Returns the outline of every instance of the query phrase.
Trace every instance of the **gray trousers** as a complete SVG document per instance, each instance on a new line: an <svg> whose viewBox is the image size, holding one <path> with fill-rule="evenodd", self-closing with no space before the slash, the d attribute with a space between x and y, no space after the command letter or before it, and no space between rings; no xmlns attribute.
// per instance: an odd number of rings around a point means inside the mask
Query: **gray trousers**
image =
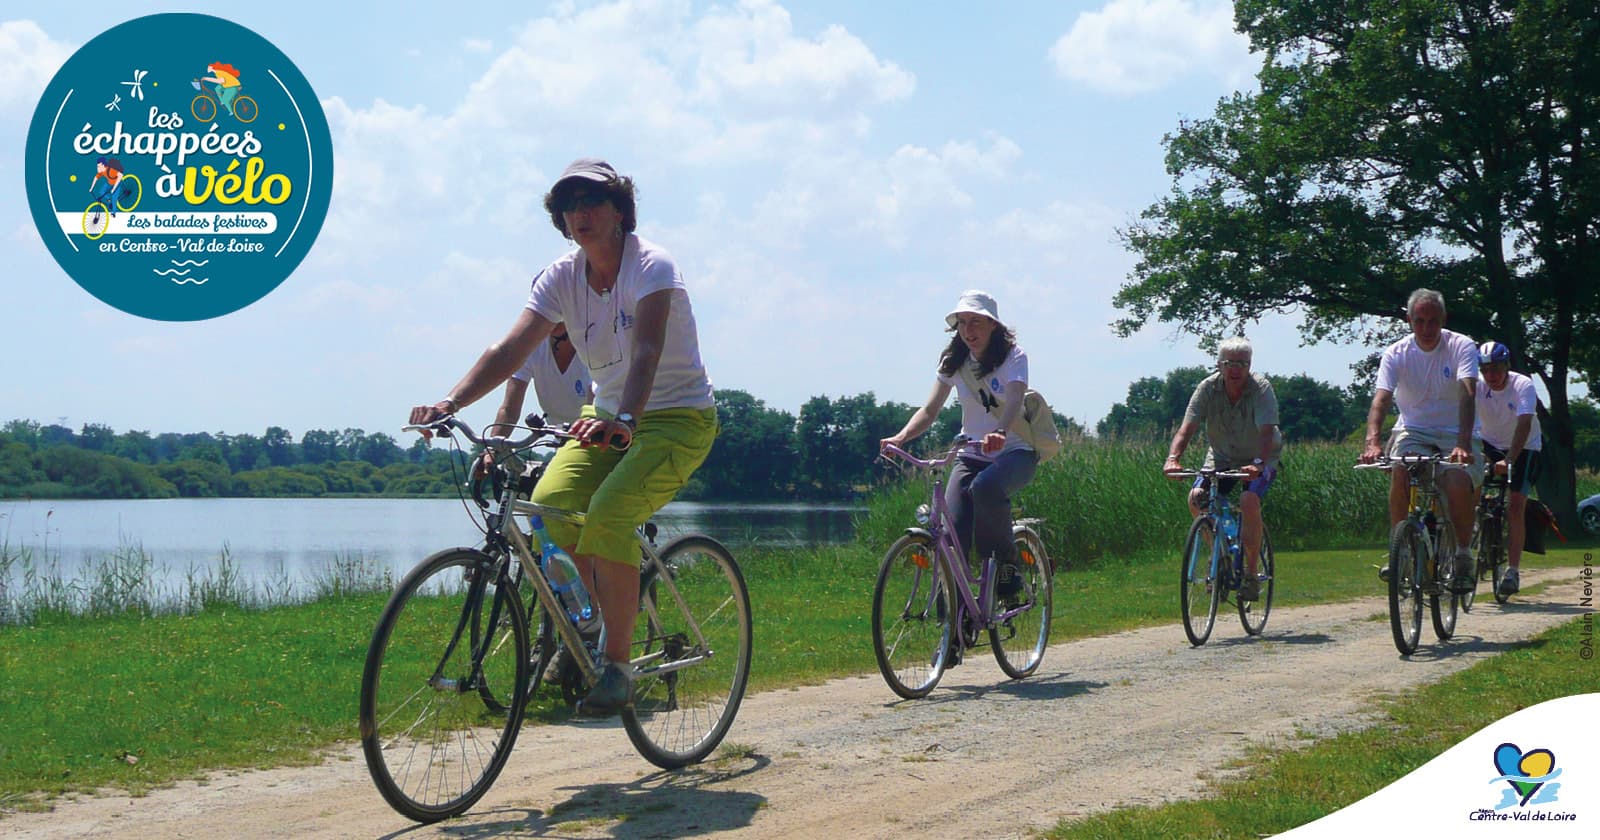
<svg viewBox="0 0 1600 840"><path fill-rule="evenodd" d="M1036 453L1031 450L1017 449L1001 455L993 462L961 456L951 471L945 493L945 504L954 522L963 553L969 557L975 542L978 559L994 554L998 563L1013 562L1014 546L1012 539L1011 496L1029 483L1035 474L1038 461Z"/></svg>

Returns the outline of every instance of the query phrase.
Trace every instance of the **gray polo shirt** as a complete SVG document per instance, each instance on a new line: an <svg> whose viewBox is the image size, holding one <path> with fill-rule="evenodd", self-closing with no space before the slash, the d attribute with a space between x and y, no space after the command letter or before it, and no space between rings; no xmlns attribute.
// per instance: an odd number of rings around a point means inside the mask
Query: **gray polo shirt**
<svg viewBox="0 0 1600 840"><path fill-rule="evenodd" d="M1261 426L1273 426L1273 446L1266 465L1276 466L1283 447L1283 438L1279 428L1278 404L1270 381L1261 374L1253 373L1245 380L1245 390L1237 402L1231 401L1226 392L1223 373L1219 371L1202 381L1197 387L1187 407L1184 422L1204 425L1209 446L1205 466L1225 470L1233 469L1250 463L1260 455L1259 430Z"/></svg>

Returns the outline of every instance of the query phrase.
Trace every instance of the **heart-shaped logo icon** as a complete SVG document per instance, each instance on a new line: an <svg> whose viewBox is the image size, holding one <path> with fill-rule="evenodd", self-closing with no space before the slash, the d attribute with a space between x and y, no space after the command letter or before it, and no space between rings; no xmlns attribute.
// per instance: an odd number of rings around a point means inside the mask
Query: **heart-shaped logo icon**
<svg viewBox="0 0 1600 840"><path fill-rule="evenodd" d="M1547 776L1555 767L1553 752L1545 748L1533 749L1525 753L1513 743L1504 743L1494 750L1494 764L1502 776L1513 777L1506 780L1520 796L1519 805L1524 805L1544 783L1530 780Z"/></svg>

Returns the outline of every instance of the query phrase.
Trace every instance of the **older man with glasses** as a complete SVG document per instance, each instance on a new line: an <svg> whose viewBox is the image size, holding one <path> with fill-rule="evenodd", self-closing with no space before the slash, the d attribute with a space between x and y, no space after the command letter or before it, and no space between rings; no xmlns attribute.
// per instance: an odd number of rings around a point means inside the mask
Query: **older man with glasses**
<svg viewBox="0 0 1600 840"><path fill-rule="evenodd" d="M1382 354L1367 423L1366 443L1359 461L1372 464L1385 453L1380 441L1383 422L1393 405L1400 414L1390 434L1388 456L1445 454L1450 462L1467 465L1465 470L1444 470L1437 480L1456 539L1455 567L1450 589L1460 593L1472 591L1474 566L1469 549L1472 534L1476 487L1482 483L1483 464L1472 455L1479 350L1470 337L1444 329L1446 314L1444 298L1440 292L1420 287L1409 296L1405 312L1412 333L1389 346ZM1406 518L1410 500L1408 471L1402 469L1392 470L1389 506L1391 528ZM1386 564L1379 576L1387 581L1389 570Z"/></svg>
<svg viewBox="0 0 1600 840"><path fill-rule="evenodd" d="M1283 445L1278 416L1278 405L1271 383L1265 376L1250 371L1254 351L1249 341L1241 336L1223 340L1218 349L1218 371L1205 379L1195 388L1181 425L1172 440L1162 471L1171 474L1182 470L1179 460L1203 421L1209 446L1204 466L1222 471L1241 471L1250 476L1239 500L1241 539L1244 545L1245 572L1238 596L1243 602L1259 599L1259 584L1256 575L1263 533L1262 503L1277 474ZM1198 517L1207 497L1209 478L1197 477L1187 500L1192 514ZM1238 479L1224 478L1220 490L1229 493Z"/></svg>

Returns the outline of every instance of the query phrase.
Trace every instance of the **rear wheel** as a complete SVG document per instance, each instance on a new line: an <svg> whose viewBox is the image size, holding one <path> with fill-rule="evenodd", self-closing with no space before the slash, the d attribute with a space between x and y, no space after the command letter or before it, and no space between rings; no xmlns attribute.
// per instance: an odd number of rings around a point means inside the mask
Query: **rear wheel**
<svg viewBox="0 0 1600 840"><path fill-rule="evenodd" d="M1263 522L1260 553L1256 574L1260 595L1258 599L1253 601L1239 600L1238 608L1241 621L1246 633L1252 636L1259 635L1264 628L1271 610L1274 590L1275 562L1269 536Z"/></svg>
<svg viewBox="0 0 1600 840"><path fill-rule="evenodd" d="M892 545L881 564L872 599L871 627L874 652L880 671L891 690L903 698L914 699L926 696L938 683L946 666L953 635L952 620L955 614L948 587L944 585L933 541L927 534L913 533L902 537Z"/></svg>
<svg viewBox="0 0 1600 840"><path fill-rule="evenodd" d="M430 556L403 579L384 610L370 644L362 678L359 719L362 746L369 771L382 796L400 813L423 823L463 814L487 791L503 767L516 740L526 697L529 646L524 611L511 586L500 587L501 559L473 549L456 548ZM505 699L491 705L479 689L489 685L488 697Z"/></svg>
<svg viewBox="0 0 1600 840"><path fill-rule="evenodd" d="M1505 521L1503 517L1496 516L1486 519L1479 537L1481 542L1476 553L1480 575L1486 575L1492 583L1494 597L1498 603L1505 604L1510 597L1501 594L1500 587L1509 567L1507 559L1505 543Z"/></svg>
<svg viewBox="0 0 1600 840"><path fill-rule="evenodd" d="M1014 526L1013 533L1017 564L1023 576L1025 603L1010 609L998 604L995 611L1002 616L1013 609L1019 610L989 630L990 643L1000 668L1012 679L1022 679L1036 671L1047 646L1053 606L1053 575L1051 563L1037 534L1026 526Z"/></svg>
<svg viewBox="0 0 1600 840"><path fill-rule="evenodd" d="M1447 640L1452 637L1457 624L1458 612L1464 598L1469 597L1467 593L1456 593L1449 584L1453 579L1456 545L1453 525L1448 520L1441 522L1438 539L1436 544L1437 592L1428 596L1432 625L1439 640Z"/></svg>
<svg viewBox="0 0 1600 840"><path fill-rule="evenodd" d="M1394 641L1400 653L1408 656L1415 652L1420 638L1422 615L1422 565L1425 551L1419 529L1413 520L1409 519L1396 524L1391 532L1389 556L1390 573L1388 583L1389 608L1391 628Z"/></svg>
<svg viewBox="0 0 1600 840"><path fill-rule="evenodd" d="M1206 642L1213 628L1221 594L1220 582L1216 578L1216 531L1214 519L1208 515L1201 515L1194 520L1185 543L1180 571L1180 601L1185 633L1193 646L1201 646Z"/></svg>
<svg viewBox="0 0 1600 840"><path fill-rule="evenodd" d="M636 621L632 652L635 675L633 704L622 710L622 722L632 743L644 758L660 768L673 769L703 760L716 748L729 730L744 696L751 661L752 623L748 592L741 571L726 547L706 536L687 536L670 543L660 552L661 567L641 577L640 612Z"/></svg>

